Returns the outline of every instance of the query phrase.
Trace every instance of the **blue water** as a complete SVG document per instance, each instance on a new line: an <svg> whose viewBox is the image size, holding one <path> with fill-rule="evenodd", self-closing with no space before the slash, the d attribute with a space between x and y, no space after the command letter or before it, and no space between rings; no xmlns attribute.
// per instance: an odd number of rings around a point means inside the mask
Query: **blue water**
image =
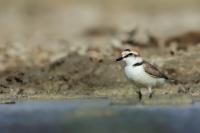
<svg viewBox="0 0 200 133"><path fill-rule="evenodd" d="M153 106L131 105L111 105L109 100L71 100L69 101L34 101L18 102L13 105L0 105L0 133L200 133L200 104L197 103L192 105L183 107L179 106Z"/></svg>

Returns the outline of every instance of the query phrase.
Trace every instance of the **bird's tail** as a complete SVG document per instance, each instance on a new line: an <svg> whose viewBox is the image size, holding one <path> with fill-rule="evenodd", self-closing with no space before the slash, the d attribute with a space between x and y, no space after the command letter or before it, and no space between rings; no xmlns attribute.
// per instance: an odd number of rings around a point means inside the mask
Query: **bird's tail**
<svg viewBox="0 0 200 133"><path fill-rule="evenodd" d="M167 81L168 83L177 85L178 84L184 84L184 82L180 81L181 80L173 79L169 78Z"/></svg>

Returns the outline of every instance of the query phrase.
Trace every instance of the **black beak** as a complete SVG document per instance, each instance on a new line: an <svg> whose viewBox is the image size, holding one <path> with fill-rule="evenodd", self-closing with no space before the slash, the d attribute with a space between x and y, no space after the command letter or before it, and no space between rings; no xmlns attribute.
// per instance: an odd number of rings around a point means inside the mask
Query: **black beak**
<svg viewBox="0 0 200 133"><path fill-rule="evenodd" d="M120 57L115 60L117 61L121 61L123 58L124 57Z"/></svg>

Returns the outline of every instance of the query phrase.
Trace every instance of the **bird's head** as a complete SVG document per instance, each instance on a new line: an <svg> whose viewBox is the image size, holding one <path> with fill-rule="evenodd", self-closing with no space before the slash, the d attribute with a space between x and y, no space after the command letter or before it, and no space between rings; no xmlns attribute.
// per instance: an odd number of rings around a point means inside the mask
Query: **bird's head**
<svg viewBox="0 0 200 133"><path fill-rule="evenodd" d="M126 49L121 52L121 56L115 60L118 61L125 61L127 65L128 64L132 64L137 63L142 61L142 56L141 58L140 53L138 49L132 48L134 49Z"/></svg>

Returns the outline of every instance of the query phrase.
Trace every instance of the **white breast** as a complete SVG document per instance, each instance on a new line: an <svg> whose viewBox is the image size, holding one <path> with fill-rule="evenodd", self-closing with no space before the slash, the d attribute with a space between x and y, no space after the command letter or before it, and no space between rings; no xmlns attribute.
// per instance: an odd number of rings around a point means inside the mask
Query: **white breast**
<svg viewBox="0 0 200 133"><path fill-rule="evenodd" d="M138 66L134 66L131 65L127 66L123 69L125 69L125 74L128 79L132 81L137 85L139 86L143 86L147 87L149 86L151 87L162 84L165 82L165 79L160 78L156 78L152 77L145 72L143 66L144 65Z"/></svg>

